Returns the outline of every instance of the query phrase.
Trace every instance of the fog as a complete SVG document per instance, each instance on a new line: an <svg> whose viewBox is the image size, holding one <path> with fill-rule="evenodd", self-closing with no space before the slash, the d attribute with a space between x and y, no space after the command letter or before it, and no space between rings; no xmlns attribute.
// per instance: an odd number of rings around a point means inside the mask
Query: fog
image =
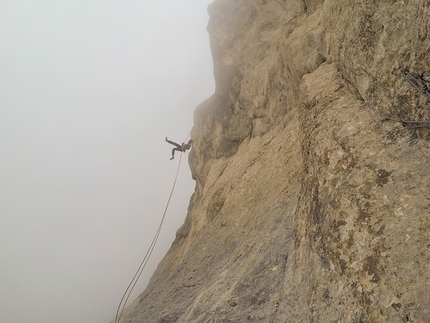
<svg viewBox="0 0 430 323"><path fill-rule="evenodd" d="M107 323L114 319L120 299L147 251L159 225L174 181L179 159L170 160L171 146L164 141L165 137L180 143L186 139L193 125L193 109L214 92L212 63L206 26L208 21L207 7L211 1L193 0L94 1L5 0L0 6L0 322L8 323ZM184 221L189 200L195 185L188 166L186 153L183 157L177 184L157 246L130 300L134 299L142 292L152 273L174 240L176 231Z"/></svg>

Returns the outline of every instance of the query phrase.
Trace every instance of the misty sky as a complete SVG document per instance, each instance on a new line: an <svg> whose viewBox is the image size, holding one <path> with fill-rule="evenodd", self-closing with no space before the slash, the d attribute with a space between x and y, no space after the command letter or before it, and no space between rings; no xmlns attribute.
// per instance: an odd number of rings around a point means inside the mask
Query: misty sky
<svg viewBox="0 0 430 323"><path fill-rule="evenodd" d="M172 146L164 142L165 135L175 141L184 142L193 124L193 109L214 92L212 63L206 26L208 21L207 7L212 0L6 0L0 2L0 323L108 323L114 318L119 301L138 267L156 232L172 187L179 159L169 160ZM157 265L173 241L176 231L183 222L194 186L185 154L175 191L157 247L131 299L141 293Z"/></svg>

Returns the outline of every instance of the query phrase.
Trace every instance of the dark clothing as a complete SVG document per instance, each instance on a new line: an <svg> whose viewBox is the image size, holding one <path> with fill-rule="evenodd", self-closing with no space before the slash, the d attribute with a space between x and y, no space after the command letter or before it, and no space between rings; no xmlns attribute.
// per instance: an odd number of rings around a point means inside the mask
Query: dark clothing
<svg viewBox="0 0 430 323"><path fill-rule="evenodd" d="M185 152L185 151L190 149L191 148L191 144L187 143L182 143L182 145L179 145L178 143L168 140L165 141L177 147L175 148L173 148L172 151L172 158L174 157L175 151Z"/></svg>
<svg viewBox="0 0 430 323"><path fill-rule="evenodd" d="M182 151L186 152L185 151L190 149L191 148L191 144L185 143L187 144L183 143L182 146L184 150Z"/></svg>

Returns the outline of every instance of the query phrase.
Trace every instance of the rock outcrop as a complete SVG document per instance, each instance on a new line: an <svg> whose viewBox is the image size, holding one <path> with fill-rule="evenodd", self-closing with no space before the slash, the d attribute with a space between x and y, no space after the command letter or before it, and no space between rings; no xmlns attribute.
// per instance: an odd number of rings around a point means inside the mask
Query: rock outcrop
<svg viewBox="0 0 430 323"><path fill-rule="evenodd" d="M176 239L136 304L123 316L123 322L344 322L371 323L430 322L430 137L428 128L412 130L403 127L401 120L430 120L430 104L401 77L404 69L417 73L430 72L430 5L429 1L363 0L216 0L209 8L210 18L208 29L211 41L216 89L215 94L196 109L192 137L195 142L188 161L196 184L185 222L178 231Z"/></svg>

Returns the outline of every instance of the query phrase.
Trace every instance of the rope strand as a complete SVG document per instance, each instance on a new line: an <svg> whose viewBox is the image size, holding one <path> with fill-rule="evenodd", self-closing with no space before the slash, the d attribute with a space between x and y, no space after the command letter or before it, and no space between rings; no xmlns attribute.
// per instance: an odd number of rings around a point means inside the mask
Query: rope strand
<svg viewBox="0 0 430 323"><path fill-rule="evenodd" d="M115 323L120 323L121 317L129 298L147 263L154 249L162 228L166 213L172 197L177 180L181 164L182 156L181 153L175 178L171 192L169 197L160 223L158 229L146 254L128 287L127 288L122 297L118 307L115 319ZM120 307L122 303L122 308Z"/></svg>

